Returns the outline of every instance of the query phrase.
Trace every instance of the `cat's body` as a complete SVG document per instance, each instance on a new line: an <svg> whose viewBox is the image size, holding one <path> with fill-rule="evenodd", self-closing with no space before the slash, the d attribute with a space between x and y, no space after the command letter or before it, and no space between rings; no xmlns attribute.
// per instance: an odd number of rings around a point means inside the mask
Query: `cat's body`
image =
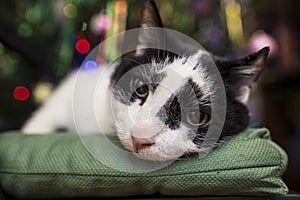
<svg viewBox="0 0 300 200"><path fill-rule="evenodd" d="M80 77L82 82L82 87L89 88L94 87L94 84L106 69L106 67L101 67L91 73L83 70L69 74L56 89L49 99L35 112L33 114L30 120L25 123L22 129L25 133L43 134L52 132L58 129L66 129L72 131L78 131L74 120L73 105L73 99L74 87L78 77ZM98 117L104 120L103 127L103 133L116 133L114 126L110 102L107 97L111 95L111 91L109 88L110 82L110 78L116 66L110 66L109 70L105 71L107 76L103 76L103 82L101 85L101 90L98 90L95 94L101 109L95 111ZM83 107L77 106L77 112L81 113L82 120L89 122L84 127L80 127L80 131L91 133L95 133L99 131L98 125L94 119L95 113L86 112ZM82 100L78 100L83 102L86 95L82 94Z"/></svg>
<svg viewBox="0 0 300 200"><path fill-rule="evenodd" d="M187 55L178 55L169 51L158 49L147 49L147 44L156 40L157 35L146 34L147 28L138 38L139 44L145 48L133 56L124 58L120 63L108 67L105 75L102 80L101 88L95 88L94 84L106 68L99 68L97 72L91 73L80 71L76 74L70 74L57 89L49 100L27 122L23 128L24 133L45 133L53 131L59 128L65 128L82 132L99 132L99 126L95 117L100 120L101 128L101 133L117 133L120 140L127 149L134 152L139 156L145 159L163 161L177 158L185 154L204 151L202 145L212 118L212 100L217 86L213 83L214 75L210 74L208 69L211 65L208 60L214 63L218 69L223 80L226 93L227 107L225 122L220 139L236 134L246 128L249 122L249 114L246 106L251 86L261 72L263 63L270 49L265 48L258 52L241 59L230 61L210 58L210 54L202 50L192 51L186 48ZM77 89L74 85L80 76L82 96L76 96L75 102L85 97L84 91L88 91L92 87L95 91L95 106L93 112L86 112L85 107L78 107L74 116L74 105L73 92ZM156 7L153 1L146 1L142 13L142 27L163 27ZM75 114L83 123L79 126L74 121Z"/></svg>

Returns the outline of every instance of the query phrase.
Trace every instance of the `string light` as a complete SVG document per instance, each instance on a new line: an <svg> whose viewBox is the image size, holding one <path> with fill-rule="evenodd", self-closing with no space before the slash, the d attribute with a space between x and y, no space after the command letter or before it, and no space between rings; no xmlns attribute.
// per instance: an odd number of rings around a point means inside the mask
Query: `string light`
<svg viewBox="0 0 300 200"><path fill-rule="evenodd" d="M79 52L81 54L85 54L89 52L90 50L90 43L85 39L81 39L77 41L75 45L75 47L78 53Z"/></svg>
<svg viewBox="0 0 300 200"><path fill-rule="evenodd" d="M30 96L30 92L26 87L22 86L17 86L14 90L13 95L15 99L19 101L23 101L27 100Z"/></svg>

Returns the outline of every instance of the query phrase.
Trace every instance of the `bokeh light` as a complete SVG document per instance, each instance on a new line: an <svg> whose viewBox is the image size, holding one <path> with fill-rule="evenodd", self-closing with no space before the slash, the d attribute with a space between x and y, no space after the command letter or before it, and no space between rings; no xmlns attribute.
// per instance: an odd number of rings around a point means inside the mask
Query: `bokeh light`
<svg viewBox="0 0 300 200"><path fill-rule="evenodd" d="M65 5L63 9L63 11L64 15L68 18L73 18L77 16L78 10L77 12L77 7L71 3L69 3Z"/></svg>
<svg viewBox="0 0 300 200"><path fill-rule="evenodd" d="M114 9L115 13L120 14L125 14L127 9L127 5L125 1L123 0L117 0L114 4Z"/></svg>
<svg viewBox="0 0 300 200"><path fill-rule="evenodd" d="M16 100L23 101L27 100L30 96L30 92L26 87L22 86L17 86L14 90L13 95Z"/></svg>
<svg viewBox="0 0 300 200"><path fill-rule="evenodd" d="M99 29L102 31L104 31L111 27L112 23L112 18L108 15L101 15L99 18Z"/></svg>
<svg viewBox="0 0 300 200"><path fill-rule="evenodd" d="M34 6L34 7L27 9L25 15L26 20L30 22L31 23L35 24L39 23L42 18L42 8L41 8L38 6Z"/></svg>
<svg viewBox="0 0 300 200"><path fill-rule="evenodd" d="M34 101L37 103L42 103L46 100L47 100L50 95L51 95L53 87L52 84L45 82L40 82L42 83L38 83L34 89L33 92Z"/></svg>
<svg viewBox="0 0 300 200"><path fill-rule="evenodd" d="M244 38L243 27L241 13L241 5L237 2L234 0L233 0L226 4L225 9L226 17L226 21L228 32L229 37L232 42L235 46L241 46L243 42Z"/></svg>
<svg viewBox="0 0 300 200"><path fill-rule="evenodd" d="M248 47L250 52L255 52L266 46L269 46L270 48L270 56L273 56L277 54L278 52L278 45L275 39L270 35L261 30L257 30L259 31L254 32L249 41Z"/></svg>
<svg viewBox="0 0 300 200"><path fill-rule="evenodd" d="M93 71L97 70L99 65L98 64L95 60L87 60L83 65L83 69L86 71Z"/></svg>
<svg viewBox="0 0 300 200"><path fill-rule="evenodd" d="M81 29L82 31L86 31L87 29L87 23L85 22L82 23L82 28Z"/></svg>
<svg viewBox="0 0 300 200"><path fill-rule="evenodd" d="M32 28L27 23L23 23L19 25L18 30L19 35L25 38L27 38L31 36L32 34Z"/></svg>
<svg viewBox="0 0 300 200"><path fill-rule="evenodd" d="M92 17L90 21L90 27L93 32L98 35L102 33L108 29L112 26L112 17L106 14L97 14Z"/></svg>
<svg viewBox="0 0 300 200"><path fill-rule="evenodd" d="M81 54L85 54L89 52L90 50L90 44L87 40L83 39L80 39L76 42L75 47L77 52Z"/></svg>

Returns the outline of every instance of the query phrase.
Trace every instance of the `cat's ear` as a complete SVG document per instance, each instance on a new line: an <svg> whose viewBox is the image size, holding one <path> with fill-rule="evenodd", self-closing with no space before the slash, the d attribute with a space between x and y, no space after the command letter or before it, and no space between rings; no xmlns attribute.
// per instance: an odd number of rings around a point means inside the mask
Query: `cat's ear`
<svg viewBox="0 0 300 200"><path fill-rule="evenodd" d="M159 12L154 0L145 0L142 8L141 17L140 27L136 49L135 55L142 55L147 53L149 58L149 51L146 51L146 48L149 48L159 50L154 53L162 53L163 56L168 54L164 54L164 50L174 50L176 49L175 53L182 55L187 55L195 53L199 50L199 45L189 42L181 42L187 39L179 34L177 35L162 28L164 28Z"/></svg>
<svg viewBox="0 0 300 200"><path fill-rule="evenodd" d="M160 17L158 9L154 1L155 0L145 0L141 13L141 27L163 27L162 21Z"/></svg>
<svg viewBox="0 0 300 200"><path fill-rule="evenodd" d="M160 38L160 32L156 30L151 29L150 27L154 27L163 28L162 20L161 20L158 9L154 1L155 0L145 0L142 8L140 25L142 29L141 29L139 33L138 40L136 55L140 55L144 53L145 49L149 47L150 46L156 46L160 44L159 40Z"/></svg>
<svg viewBox="0 0 300 200"><path fill-rule="evenodd" d="M264 47L264 48L241 59L228 61L221 60L217 59L215 62L220 71L222 77L225 83L234 95L236 99L242 103L246 104L248 100L250 93L250 89L253 84L258 78L263 69L264 64L270 51L269 47Z"/></svg>

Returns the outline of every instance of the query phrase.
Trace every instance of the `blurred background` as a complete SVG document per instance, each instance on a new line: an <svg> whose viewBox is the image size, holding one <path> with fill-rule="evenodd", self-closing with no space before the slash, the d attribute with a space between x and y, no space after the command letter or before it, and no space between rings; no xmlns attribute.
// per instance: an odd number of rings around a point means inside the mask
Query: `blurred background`
<svg viewBox="0 0 300 200"><path fill-rule="evenodd" d="M37 0L1 0L0 15L0 131L19 129L22 124L38 106L46 100L64 76L82 65L84 69L91 70L104 65L112 55L120 50L120 45L112 44L106 54L105 58L99 58L95 61L82 63L89 51L106 38L128 29L139 27L140 12L142 1L132 0L91 0L87 1L79 0L55 0L51 1ZM266 69L262 75L259 86L255 86L249 106L252 112L251 126L256 127L264 126L270 129L274 140L285 149L289 156L289 166L284 178L290 189L300 192L300 131L300 64L299 60L300 12L300 1L293 0L156 0L163 21L166 27L179 31L190 36L200 43L209 51L220 56L235 57L244 56L265 46L271 46L271 52Z"/></svg>

